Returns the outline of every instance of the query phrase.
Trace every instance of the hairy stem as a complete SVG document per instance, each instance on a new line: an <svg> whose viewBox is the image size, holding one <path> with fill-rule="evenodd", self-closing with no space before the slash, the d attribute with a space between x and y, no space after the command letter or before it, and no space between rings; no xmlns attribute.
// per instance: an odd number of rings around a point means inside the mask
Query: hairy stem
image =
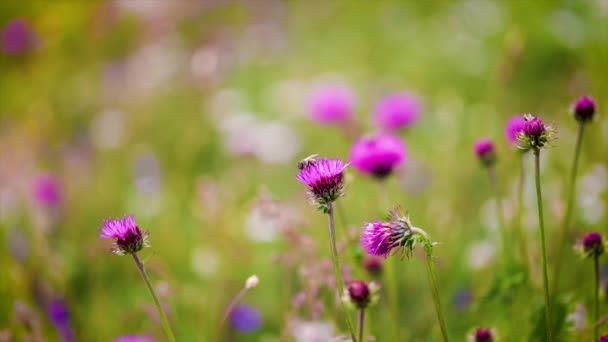
<svg viewBox="0 0 608 342"><path fill-rule="evenodd" d="M331 250L333 267L336 280L337 288L339 292L340 304L341 309L346 318L347 323L350 335L353 341L356 342L354 331L352 324L344 303L341 296L344 291L344 286L341 272L339 262L337 249L335 232L334 213L333 203L328 203L328 224L330 239L330 246Z"/></svg>
<svg viewBox="0 0 608 342"><path fill-rule="evenodd" d="M550 342L554 339L552 337L551 318L551 299L549 293L549 283L547 271L547 259L546 252L545 233L544 222L541 187L540 180L540 148L534 148L535 166L535 179L537 200L539 227L541 238L542 269L543 275L543 282L545 301L545 310L546 326L547 340Z"/></svg>
<svg viewBox="0 0 608 342"><path fill-rule="evenodd" d="M159 313L161 319L161 323L164 330L170 342L176 342L174 335L172 331L165 313L156 294L148 276L145 270L144 266L136 252L132 254L132 255L137 267L145 281L150 293L152 296L156 307Z"/></svg>
<svg viewBox="0 0 608 342"><path fill-rule="evenodd" d="M427 261L428 275L429 283L434 303L436 313L438 321L440 325L443 341L446 342L449 340L448 336L446 323L443 315L442 310L439 293L437 286L437 282L435 272L435 266L432 254L427 252Z"/></svg>

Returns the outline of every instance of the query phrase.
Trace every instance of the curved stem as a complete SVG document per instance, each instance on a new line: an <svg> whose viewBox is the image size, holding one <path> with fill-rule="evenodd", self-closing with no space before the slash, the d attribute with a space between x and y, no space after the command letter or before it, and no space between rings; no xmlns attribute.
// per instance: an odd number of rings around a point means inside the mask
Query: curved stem
<svg viewBox="0 0 608 342"><path fill-rule="evenodd" d="M365 313L365 309L360 309L359 314L359 320L358 324L359 332L358 337L360 342L363 342L364 340L364 327Z"/></svg>
<svg viewBox="0 0 608 342"><path fill-rule="evenodd" d="M436 314L439 322L442 335L444 342L448 341L447 327L443 316L437 284L435 272L435 267L433 259L432 254L427 253L427 261L428 275L429 283L434 303Z"/></svg>
<svg viewBox="0 0 608 342"><path fill-rule="evenodd" d="M543 212L542 197L540 179L540 149L534 149L535 165L535 177L537 200L538 212L539 226L541 238L541 248L542 262L543 280L545 303L545 313L546 323L547 341L552 342L551 313L550 299L549 290L547 268L546 246L545 239L544 221Z"/></svg>
<svg viewBox="0 0 608 342"><path fill-rule="evenodd" d="M331 250L333 267L336 280L337 288L339 292L340 304L341 309L346 318L347 323L350 335L353 341L354 342L358 341L355 339L354 330L349 315L345 307L345 305L341 297L344 290L344 286L341 272L340 268L336 243L333 203L328 203L328 226L330 238L330 246Z"/></svg>
<svg viewBox="0 0 608 342"><path fill-rule="evenodd" d="M508 249L508 234L506 230L506 227L503 209L501 196L498 184L497 176L495 167L492 165L488 167L488 173L490 181L494 194L496 206L496 210L498 218L499 224L499 229L501 236L501 245L502 251L506 261L509 261L511 257L510 251Z"/></svg>
<svg viewBox="0 0 608 342"><path fill-rule="evenodd" d="M575 198L575 194L576 178L584 131L585 123L580 122L575 148L573 163L571 169L567 195L568 196L566 210L561 231L559 235L556 253L555 257L554 278L553 290L556 291L558 289L562 262L563 251L567 242L572 218L573 209Z"/></svg>
<svg viewBox="0 0 608 342"><path fill-rule="evenodd" d="M170 342L176 342L174 335L172 331L165 313L154 290L149 278L146 272L143 264L137 254L138 253L133 253L132 255L137 267L145 281L150 293L152 296L160 316L162 326Z"/></svg>
<svg viewBox="0 0 608 342"><path fill-rule="evenodd" d="M594 282L594 325L593 323L594 329L594 341L598 341L599 333L599 325L597 324L599 320L599 256L595 254L594 259L594 271L595 275Z"/></svg>

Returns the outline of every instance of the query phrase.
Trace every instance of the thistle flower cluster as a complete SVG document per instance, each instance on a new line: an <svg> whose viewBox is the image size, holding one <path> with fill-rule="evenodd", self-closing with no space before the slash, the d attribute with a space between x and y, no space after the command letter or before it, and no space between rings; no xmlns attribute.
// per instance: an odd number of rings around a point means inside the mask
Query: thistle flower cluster
<svg viewBox="0 0 608 342"><path fill-rule="evenodd" d="M379 296L380 287L377 283L373 282L367 283L362 280L355 280L350 282L347 286L344 291L343 298L344 302L352 308L365 309L368 305L372 305L378 302Z"/></svg>
<svg viewBox="0 0 608 342"><path fill-rule="evenodd" d="M518 146L524 150L538 150L544 147L552 140L556 138L556 133L552 126L545 125L541 119L529 114L525 114L524 119L525 123L523 129L519 132L517 136L520 143Z"/></svg>
<svg viewBox="0 0 608 342"><path fill-rule="evenodd" d="M598 257L603 254L606 248L607 241L604 238L601 233L592 231L585 234L580 242L575 247L579 254L584 258L589 258Z"/></svg>
<svg viewBox="0 0 608 342"><path fill-rule="evenodd" d="M101 229L100 227L100 237L106 239L114 239L114 245L112 249L112 252L118 255L131 254L135 253L146 247L151 247L147 239L149 233L141 230L137 224L133 215L128 215L121 218L105 220Z"/></svg>
<svg viewBox="0 0 608 342"><path fill-rule="evenodd" d="M317 205L323 212L328 212L329 208L329 204L333 202L344 195L344 170L349 166L339 159L333 159L323 158L317 159L314 155L298 163L299 172L296 176L297 179L308 186L309 190L308 194L311 204Z"/></svg>
<svg viewBox="0 0 608 342"><path fill-rule="evenodd" d="M422 243L428 256L431 254L432 244L428 236L420 229L413 226L408 216L403 214L399 208L394 208L390 213L389 222L374 221L376 222L369 222L364 224L361 238L361 243L364 248L369 254L386 257L392 254L402 254L408 257L412 254L414 248L418 243Z"/></svg>

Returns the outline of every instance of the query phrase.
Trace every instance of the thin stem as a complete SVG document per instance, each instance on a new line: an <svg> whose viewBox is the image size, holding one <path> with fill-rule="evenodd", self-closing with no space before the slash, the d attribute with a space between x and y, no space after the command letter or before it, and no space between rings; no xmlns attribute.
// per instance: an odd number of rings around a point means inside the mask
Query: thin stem
<svg viewBox="0 0 608 342"><path fill-rule="evenodd" d="M433 259L432 254L427 253L427 263L429 284L430 286L435 308L441 331L444 342L446 342L450 339L448 339L447 327L443 316L437 284L435 272L435 265Z"/></svg>
<svg viewBox="0 0 608 342"><path fill-rule="evenodd" d="M221 332L224 325L231 313L244 296L248 291L249 290L247 287L243 287L231 301L228 305L225 311L218 327L218 333L220 333Z"/></svg>
<svg viewBox="0 0 608 342"><path fill-rule="evenodd" d="M594 282L594 341L598 341L599 333L599 326L597 323L599 320L599 255L596 254L594 257L594 271L595 275Z"/></svg>
<svg viewBox="0 0 608 342"><path fill-rule="evenodd" d="M562 261L563 251L567 242L571 223L575 198L576 177L578 168L578 164L584 131L585 123L580 122L575 148L575 152L571 169L567 195L567 205L562 228L559 235L555 259L556 260L554 270L554 280L553 289L554 291L558 290Z"/></svg>
<svg viewBox="0 0 608 342"><path fill-rule="evenodd" d="M149 278L145 270L144 266L136 252L132 254L132 255L137 267L145 281L150 293L152 296L160 316L162 326L170 342L176 342L175 338L170 326L168 320L164 311L154 290Z"/></svg>
<svg viewBox="0 0 608 342"><path fill-rule="evenodd" d="M549 342L553 340L552 336L550 299L549 290L549 285L547 270L547 264L546 249L545 236L544 223L540 177L540 149L534 149L535 165L535 177L537 200L538 212L539 226L541 238L541 251L542 257L543 279L545 302L545 312L546 324L547 338Z"/></svg>
<svg viewBox="0 0 608 342"><path fill-rule="evenodd" d="M510 252L508 248L508 232L506 231L506 227L503 209L501 196L499 188L498 183L495 166L492 165L488 167L488 173L490 180L491 185L494 193L496 208L499 224L499 228L501 236L501 247L506 260L510 260L511 256Z"/></svg>
<svg viewBox="0 0 608 342"><path fill-rule="evenodd" d="M359 341L362 342L364 341L364 329L365 313L365 309L360 309L359 314L359 320L358 324L359 334L358 332Z"/></svg>
<svg viewBox="0 0 608 342"><path fill-rule="evenodd" d="M352 324L344 303L341 297L341 295L344 291L343 281L339 263L337 247L336 246L335 226L334 219L334 212L333 203L328 203L328 226L330 238L330 245L332 257L332 260L337 287L339 292L340 304L341 309L346 318L347 323L350 335L353 341L354 342L358 341L355 339L354 330Z"/></svg>
<svg viewBox="0 0 608 342"><path fill-rule="evenodd" d="M522 260L524 264L528 277L528 281L530 281L531 272L530 271L530 266L528 246L527 235L526 231L524 229L522 217L523 215L523 208L524 206L523 199L525 180L525 154L521 152L519 160L520 171L518 183L517 194L518 201L517 210L517 220L516 225L518 229L518 233L520 241L520 249Z"/></svg>

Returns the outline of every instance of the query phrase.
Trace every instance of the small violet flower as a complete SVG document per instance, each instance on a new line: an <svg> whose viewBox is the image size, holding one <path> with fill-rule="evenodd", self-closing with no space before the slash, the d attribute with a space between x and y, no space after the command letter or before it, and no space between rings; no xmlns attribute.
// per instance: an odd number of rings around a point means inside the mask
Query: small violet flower
<svg viewBox="0 0 608 342"><path fill-rule="evenodd" d="M121 218L105 220L102 228L99 229L101 233L100 237L104 239L114 239L114 247L112 248L112 252L119 255L130 254L136 253L144 247L151 247L147 239L149 233L141 230L137 224L133 215L128 215Z"/></svg>
<svg viewBox="0 0 608 342"><path fill-rule="evenodd" d="M50 320L57 329L61 341L66 342L70 342L75 340L75 336L70 324L70 313L67 304L64 300L60 299L54 299L49 302L47 309L48 315Z"/></svg>
<svg viewBox="0 0 608 342"><path fill-rule="evenodd" d="M470 334L469 339L470 342L491 342L495 341L495 334L493 330L493 329L481 327L476 329Z"/></svg>
<svg viewBox="0 0 608 342"><path fill-rule="evenodd" d="M392 173L394 169L404 162L406 158L406 147L403 141L398 137L392 134L386 133L377 133L373 135L361 137L352 145L350 153L350 160L354 168L355 168L363 173L371 175L379 179L385 178Z"/></svg>
<svg viewBox="0 0 608 342"><path fill-rule="evenodd" d="M0 31L0 50L9 55L16 55L28 52L33 48L36 42L36 36L29 23L21 18L15 18L4 25Z"/></svg>
<svg viewBox="0 0 608 342"><path fill-rule="evenodd" d="M251 332L257 330L261 324L262 320L261 314L258 309L252 306L244 304L239 304L231 311L230 316L230 320L232 325L237 331L244 332Z"/></svg>
<svg viewBox="0 0 608 342"><path fill-rule="evenodd" d="M495 146L492 140L488 138L480 138L475 142L474 146L474 150L479 159L484 166L490 166L494 164L496 160Z"/></svg>
<svg viewBox="0 0 608 342"><path fill-rule="evenodd" d="M312 119L321 124L337 124L347 122L351 120L353 115L355 104L355 96L347 86L338 84L329 84L317 88L312 94L310 100L310 114Z"/></svg>
<svg viewBox="0 0 608 342"><path fill-rule="evenodd" d="M394 93L382 98L376 106L374 112L374 120L377 126L378 127L385 130L395 130L410 126L419 118L422 108L420 99L412 93L408 92L403 92L399 93Z"/></svg>
<svg viewBox="0 0 608 342"><path fill-rule="evenodd" d="M327 211L330 204L340 197L344 195L344 171L348 165L339 159L335 159L321 158L317 160L316 157L312 156L298 163L299 172L296 176L297 179L308 186L309 190L308 194L312 204L318 205L320 209Z"/></svg>
<svg viewBox="0 0 608 342"><path fill-rule="evenodd" d="M523 130L525 125L525 121L522 115L515 115L508 119L505 129L505 135L508 141L513 145L517 145L518 141L518 134Z"/></svg>
<svg viewBox="0 0 608 342"><path fill-rule="evenodd" d="M60 184L57 178L51 174L45 173L37 176L33 184L33 195L36 202L40 205L44 207L49 208L56 207L61 201L62 197Z"/></svg>
<svg viewBox="0 0 608 342"><path fill-rule="evenodd" d="M573 114L576 119L580 122L587 122L592 120L596 111L596 104L593 98L589 96L583 96L577 100L573 107Z"/></svg>
<svg viewBox="0 0 608 342"><path fill-rule="evenodd" d="M532 149L536 150L545 147L551 140L555 139L555 131L551 126L545 125L541 119L529 114L524 115L525 124L521 132L518 133L518 139L520 143L520 148L527 150Z"/></svg>

